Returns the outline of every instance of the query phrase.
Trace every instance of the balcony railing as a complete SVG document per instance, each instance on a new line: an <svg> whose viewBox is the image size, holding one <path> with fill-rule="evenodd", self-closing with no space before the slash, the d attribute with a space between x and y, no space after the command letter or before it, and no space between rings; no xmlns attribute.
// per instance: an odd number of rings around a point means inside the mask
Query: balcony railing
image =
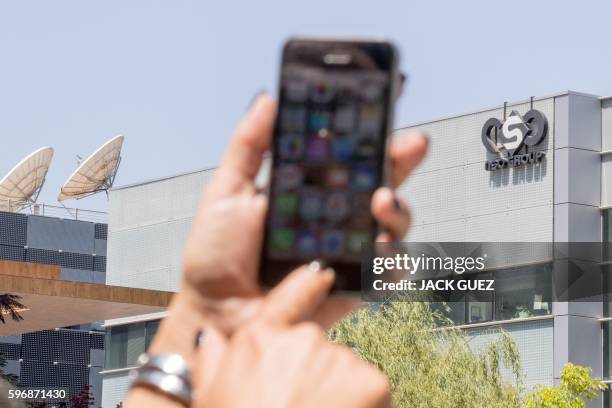
<svg viewBox="0 0 612 408"><path fill-rule="evenodd" d="M108 214L105 212L53 205L42 203L37 203L16 211L20 213L59 218L70 219L99 223L108 223ZM13 210L15 206L8 200L0 200L0 211Z"/></svg>

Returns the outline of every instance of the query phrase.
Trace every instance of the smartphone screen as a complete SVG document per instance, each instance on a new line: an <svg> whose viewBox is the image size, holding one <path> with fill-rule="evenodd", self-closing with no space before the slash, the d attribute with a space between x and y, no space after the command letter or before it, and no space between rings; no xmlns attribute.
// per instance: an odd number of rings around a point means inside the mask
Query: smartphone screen
<svg viewBox="0 0 612 408"><path fill-rule="evenodd" d="M363 243L374 242L378 229L370 210L371 195L384 182L384 164L387 134L390 130L393 101L393 88L397 74L395 50L389 43L375 42L344 42L292 40L284 48L281 70L278 116L273 137L273 151L269 208L266 222L261 275L264 285L273 286L294 268L315 259L322 259L336 271L335 290L356 291L360 289L360 262Z"/></svg>

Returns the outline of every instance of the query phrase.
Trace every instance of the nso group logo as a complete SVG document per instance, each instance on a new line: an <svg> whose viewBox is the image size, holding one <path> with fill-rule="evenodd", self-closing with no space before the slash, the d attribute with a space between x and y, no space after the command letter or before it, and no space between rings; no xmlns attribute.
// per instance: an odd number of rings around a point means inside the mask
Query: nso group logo
<svg viewBox="0 0 612 408"><path fill-rule="evenodd" d="M513 110L504 122L496 118L492 118L486 121L483 127L481 136L483 144L487 150L498 155L497 159L485 162L485 170L493 171L509 167L516 167L531 163L541 162L545 156L545 151L532 151L536 145L540 144L547 135L548 125L547 119L542 112L532 109L522 116Z"/></svg>

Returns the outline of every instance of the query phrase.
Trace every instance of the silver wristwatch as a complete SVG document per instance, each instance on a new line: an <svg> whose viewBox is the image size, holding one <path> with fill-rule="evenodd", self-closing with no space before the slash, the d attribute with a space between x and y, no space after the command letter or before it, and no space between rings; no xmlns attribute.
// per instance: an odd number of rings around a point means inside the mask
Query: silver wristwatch
<svg viewBox="0 0 612 408"><path fill-rule="evenodd" d="M152 355L146 353L139 355L138 362L138 367L130 372L132 383L131 387L141 386L155 390L190 407L192 399L192 386L191 373L188 365L184 358L177 354L166 354Z"/></svg>

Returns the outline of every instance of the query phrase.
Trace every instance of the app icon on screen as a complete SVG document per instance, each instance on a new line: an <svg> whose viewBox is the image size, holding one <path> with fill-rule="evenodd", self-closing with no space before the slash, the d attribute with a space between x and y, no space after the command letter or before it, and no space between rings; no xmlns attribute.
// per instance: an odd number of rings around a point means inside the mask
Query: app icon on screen
<svg viewBox="0 0 612 408"><path fill-rule="evenodd" d="M308 115L308 124L310 132L314 133L318 133L322 129L326 129L330 128L330 124L331 116L330 112L325 110L315 110Z"/></svg>
<svg viewBox="0 0 612 408"><path fill-rule="evenodd" d="M302 185L303 177L303 171L300 165L293 164L280 164L274 173L275 182L276 190L281 191L292 190L297 188Z"/></svg>
<svg viewBox="0 0 612 408"><path fill-rule="evenodd" d="M327 172L326 183L328 187L335 188L343 188L348 186L350 177L350 171L348 167L343 165L333 165L328 168Z"/></svg>
<svg viewBox="0 0 612 408"><path fill-rule="evenodd" d="M360 164L353 167L353 176L352 185L355 190L362 191L369 191L373 190L376 186L376 170L373 165L365 164Z"/></svg>
<svg viewBox="0 0 612 408"><path fill-rule="evenodd" d="M291 250L294 244L295 238L295 233L293 229L287 228L274 228L271 232L271 248L276 251L287 251Z"/></svg>
<svg viewBox="0 0 612 408"><path fill-rule="evenodd" d="M317 189L306 189L301 193L300 208L300 215L303 220L308 221L314 221L320 218L322 212L323 202L323 198L321 192Z"/></svg>
<svg viewBox="0 0 612 408"><path fill-rule="evenodd" d="M334 159L340 161L348 161L352 159L353 151L353 137L346 135L336 136L332 143L332 151Z"/></svg>
<svg viewBox="0 0 612 408"><path fill-rule="evenodd" d="M280 137L279 142L279 154L282 159L287 160L298 160L302 158L304 151L304 140L302 136L297 134L285 134Z"/></svg>
<svg viewBox="0 0 612 408"><path fill-rule="evenodd" d="M328 195L325 204L325 216L329 221L336 222L345 219L348 214L350 210L348 198L347 193L343 192L335 192Z"/></svg>
<svg viewBox="0 0 612 408"><path fill-rule="evenodd" d="M338 230L327 230L323 232L321 240L321 251L323 255L330 257L336 257L342 255L344 248L344 235L342 231Z"/></svg>
<svg viewBox="0 0 612 408"><path fill-rule="evenodd" d="M304 257L314 257L318 255L319 249L318 247L319 245L318 239L314 232L310 230L302 230L298 232L296 243L296 250L299 256Z"/></svg>
<svg viewBox="0 0 612 408"><path fill-rule="evenodd" d="M372 81L367 81L361 85L363 100L370 102L376 102L381 98L383 89L382 85L378 82Z"/></svg>
<svg viewBox="0 0 612 408"><path fill-rule="evenodd" d="M331 101L334 95L334 91L330 84L322 81L313 86L311 93L311 100L316 103L327 103Z"/></svg>
<svg viewBox="0 0 612 408"><path fill-rule="evenodd" d="M276 214L287 217L294 215L297 211L298 207L298 195L294 193L280 193L276 195L275 202L275 210Z"/></svg>
<svg viewBox="0 0 612 408"><path fill-rule="evenodd" d="M305 186L323 186L326 180L326 169L324 164L314 164L308 163L304 167L304 179L303 181Z"/></svg>
<svg viewBox="0 0 612 408"><path fill-rule="evenodd" d="M356 142L355 153L357 157L366 159L373 158L377 155L378 151L377 141L376 136L373 135L369 136L363 136L359 138Z"/></svg>
<svg viewBox="0 0 612 408"><path fill-rule="evenodd" d="M301 103L306 101L308 97L309 85L307 81L301 78L291 78L286 80L284 86L285 94L287 98L290 102L294 102Z"/></svg>
<svg viewBox="0 0 612 408"><path fill-rule="evenodd" d="M304 132L305 128L306 114L306 108L298 106L299 107L286 107L282 108L280 116L281 120L281 127L282 131L290 133L300 133Z"/></svg>
<svg viewBox="0 0 612 408"><path fill-rule="evenodd" d="M335 132L342 133L349 133L354 131L356 123L357 115L355 106L351 105L345 105L337 108L334 117L334 128Z"/></svg>
<svg viewBox="0 0 612 408"><path fill-rule="evenodd" d="M379 104L374 105L364 106L361 110L360 122L359 129L360 133L365 134L377 134L380 132L382 123L383 115L382 107Z"/></svg>
<svg viewBox="0 0 612 408"><path fill-rule="evenodd" d="M371 204L371 200L372 194L370 193L365 192L361 193L356 193L352 194L351 199L352 210L351 213L351 226L358 228L368 228L372 226Z"/></svg>
<svg viewBox="0 0 612 408"><path fill-rule="evenodd" d="M367 243L371 241L371 234L366 231L355 230L351 230L347 232L347 242L346 244L348 252L355 255L361 254L362 249L362 243Z"/></svg>
<svg viewBox="0 0 612 408"><path fill-rule="evenodd" d="M306 160L312 162L320 162L326 160L328 156L329 140L324 138L321 138L315 135L309 137L308 143L306 151Z"/></svg>

